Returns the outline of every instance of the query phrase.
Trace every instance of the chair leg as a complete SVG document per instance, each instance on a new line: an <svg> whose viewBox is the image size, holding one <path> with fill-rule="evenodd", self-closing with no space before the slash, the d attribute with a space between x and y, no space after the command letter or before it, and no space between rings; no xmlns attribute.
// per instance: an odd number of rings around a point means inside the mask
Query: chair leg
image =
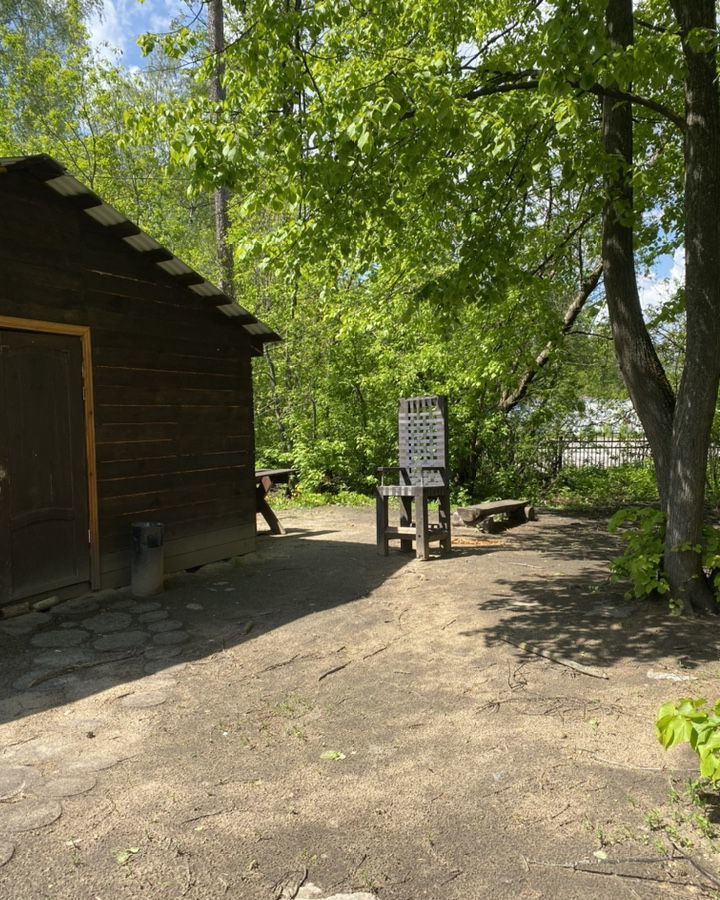
<svg viewBox="0 0 720 900"><path fill-rule="evenodd" d="M376 491L376 532L377 554L387 556L388 554L388 541L386 531L388 524L388 498L383 496L379 491Z"/></svg>
<svg viewBox="0 0 720 900"><path fill-rule="evenodd" d="M427 498L423 496L419 496L416 500L416 559L429 560L428 519L428 503Z"/></svg>
<svg viewBox="0 0 720 900"><path fill-rule="evenodd" d="M449 494L439 498L439 523L442 530L447 530L447 537L440 541L442 555L449 555L452 549L451 538L451 514L450 499Z"/></svg>
<svg viewBox="0 0 720 900"><path fill-rule="evenodd" d="M401 507L400 524L401 527L406 527L412 525L412 505L413 499L410 497L400 497L400 503ZM401 539L400 544L400 548L402 552L412 552L413 546L412 539Z"/></svg>

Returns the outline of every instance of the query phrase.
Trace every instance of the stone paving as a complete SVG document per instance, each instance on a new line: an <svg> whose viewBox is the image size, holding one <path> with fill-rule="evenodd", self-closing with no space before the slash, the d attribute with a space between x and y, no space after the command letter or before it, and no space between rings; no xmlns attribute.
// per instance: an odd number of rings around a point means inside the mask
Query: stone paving
<svg viewBox="0 0 720 900"><path fill-rule="evenodd" d="M129 680L140 678L137 690L130 690L117 701L123 709L145 709L165 704L173 689L176 675L185 665L172 665L172 658L190 637L180 621L172 619L157 601L133 600L126 591L105 592L62 603L45 613L34 613L2 621L0 631L14 638L32 634L30 644L34 651L31 668L13 683L14 697L3 702L3 712L13 714L12 706L25 711L75 700L83 693L81 677L84 669L112 673L114 683L121 674ZM66 734L44 734L0 752L0 802L0 817L0 834L12 836L10 841L0 841L0 868L10 861L23 834L50 825L63 815L62 800L92 791L98 784L98 774L124 760L123 755L104 751L101 739L92 754L79 753L79 737L96 738L109 724L107 717L95 719L77 719ZM97 691L98 681L94 678L92 691Z"/></svg>
<svg viewBox="0 0 720 900"><path fill-rule="evenodd" d="M141 740L143 727L136 717L123 722L123 713L129 715L162 706L172 699L178 676L188 664L175 662L191 637L184 623L173 617L160 601L132 599L128 589L100 592L0 622L0 633L27 644L30 648L30 667L12 683L12 696L0 701L0 715L4 721L68 703L67 728L47 732L0 747L0 870L13 859L24 838L57 822L63 816L63 801L102 789L103 773L133 758L133 745ZM310 900L372 900L377 895L367 892L327 893L309 881L289 884L279 896ZM217 594L233 591L225 580L204 585L206 591ZM192 602L184 604L190 615L207 610L203 604ZM116 748L124 742L125 753ZM78 702L86 701L78 713Z"/></svg>

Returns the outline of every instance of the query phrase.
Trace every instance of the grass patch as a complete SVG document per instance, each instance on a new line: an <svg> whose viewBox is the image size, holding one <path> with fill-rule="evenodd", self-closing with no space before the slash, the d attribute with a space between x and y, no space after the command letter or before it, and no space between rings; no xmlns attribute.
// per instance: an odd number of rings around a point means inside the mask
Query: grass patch
<svg viewBox="0 0 720 900"><path fill-rule="evenodd" d="M314 508L329 506L356 507L365 507L374 506L375 501L374 497L350 491L340 491L336 493L323 493L303 490L302 485L298 485L291 497L284 496L281 492L273 492L270 498L270 504L273 509Z"/></svg>

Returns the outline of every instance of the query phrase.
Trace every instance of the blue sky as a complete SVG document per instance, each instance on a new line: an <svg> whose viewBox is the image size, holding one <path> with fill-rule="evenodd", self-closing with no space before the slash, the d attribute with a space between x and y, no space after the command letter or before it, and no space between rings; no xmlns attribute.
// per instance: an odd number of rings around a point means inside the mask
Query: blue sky
<svg viewBox="0 0 720 900"><path fill-rule="evenodd" d="M144 4L135 0L104 0L102 12L94 14L88 24L92 42L102 52L106 45L121 52L120 62L129 68L145 65L146 61L142 57L135 41L139 35L146 32L165 32L169 30L173 19L179 16L192 17L199 7L199 3L192 0L145 0Z"/></svg>

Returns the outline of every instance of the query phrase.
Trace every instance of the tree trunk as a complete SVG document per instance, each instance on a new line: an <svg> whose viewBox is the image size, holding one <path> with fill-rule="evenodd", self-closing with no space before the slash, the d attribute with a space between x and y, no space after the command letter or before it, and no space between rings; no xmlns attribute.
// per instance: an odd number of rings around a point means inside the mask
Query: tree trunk
<svg viewBox="0 0 720 900"><path fill-rule="evenodd" d="M603 218L602 248L604 284L616 356L625 384L652 450L662 508L668 510L670 489L671 450L674 404L673 392L646 327L639 298L634 258L632 217L633 195L631 176L633 161L633 133L631 102L605 97L602 106L602 131L603 147L614 163L606 178L606 200ZM633 44L632 0L607 0L606 23L609 40L614 47L623 48Z"/></svg>
<svg viewBox="0 0 720 900"><path fill-rule="evenodd" d="M223 186L216 189L213 196L216 252L220 270L220 287L227 296L234 297L234 266L232 246L229 241L229 203L230 193L227 187ZM218 105L226 98L222 82L224 67L223 54L225 50L223 0L207 0L208 17L207 26L209 51L215 58L214 71L209 83L209 93L211 101Z"/></svg>
<svg viewBox="0 0 720 900"><path fill-rule="evenodd" d="M720 379L720 99L716 82L716 17L714 0L670 0L680 30L686 66L685 89L685 195L684 199L686 276L685 281L687 352L677 398L673 432L665 564L673 596L686 611L703 612L717 609L713 593L703 572L700 553L695 550L702 540L707 456ZM687 37L693 29L700 29L709 39L703 47Z"/></svg>
<svg viewBox="0 0 720 900"><path fill-rule="evenodd" d="M685 217L687 354L676 400L646 330L639 301L633 256L633 233L630 225L633 203L630 175L633 161L631 103L607 97L603 102L603 142L606 152L619 161L605 182L608 194L603 223L604 278L616 354L627 387L653 451L662 506L667 515L664 563L673 599L685 613L705 613L716 609L713 591L703 571L701 553L707 456L720 379L720 101L716 84L715 17L714 0L670 0L680 29L686 66L685 97ZM633 44L632 0L607 0L606 23L610 42L620 48ZM710 39L704 48L695 39L703 30Z"/></svg>

